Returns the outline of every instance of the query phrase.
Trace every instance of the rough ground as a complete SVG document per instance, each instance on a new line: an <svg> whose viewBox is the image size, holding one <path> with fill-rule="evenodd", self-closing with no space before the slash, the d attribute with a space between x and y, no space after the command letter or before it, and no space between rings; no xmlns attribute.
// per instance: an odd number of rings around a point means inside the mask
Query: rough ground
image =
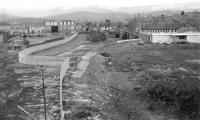
<svg viewBox="0 0 200 120"><path fill-rule="evenodd" d="M123 113L119 117L124 117L122 118L126 120L129 115L131 115L126 113L133 109L127 107L133 105L135 107L141 106L137 109L141 112L149 113L145 115L147 119L158 120L173 120L175 119L180 120L187 119L189 120L188 116L179 113L172 115L168 115L161 111L151 111L147 110L147 105L137 101L137 99L131 97L134 92L129 93L129 91L132 91L135 87L139 87L136 80L140 78L145 72L143 71L151 70L158 71L164 74L170 73L174 70L178 70L186 72L189 74L199 75L200 73L200 66L198 62L200 59L200 44L190 44L186 45L182 44L178 45L174 44L170 45L148 44L144 45L137 45L137 42L127 42L125 43L121 43L119 44L115 43L111 43L99 50L100 53L107 52L111 54L113 63L112 68L112 75L111 86L117 89L123 93L121 95L120 92L115 93L122 96L118 97L114 97L113 100L119 99L118 104L112 103L111 105L115 106L115 110L120 109L116 112ZM195 78L200 80L200 76L198 76ZM123 96L126 92L129 96ZM124 113L120 110L128 111ZM142 118L137 118L136 120L140 120ZM130 104L124 104L128 102Z"/></svg>
<svg viewBox="0 0 200 120"><path fill-rule="evenodd" d="M36 66L26 65L18 63L18 56L10 56L10 55L6 53L6 46L3 50L3 47L1 53L2 58L1 60L2 66L1 73L2 73L0 82L1 82L0 90L1 100L0 98L1 104L0 102L1 108L1 113L0 111L1 120L20 120L24 119L28 120L31 118L28 118L26 114L25 114L17 108L17 105L19 105L26 110L32 114L37 118L43 118L43 104L42 83L40 67L41 66ZM59 76L60 68L58 67L44 67L44 72L45 84L46 88L47 108L48 114L55 114L52 111L53 106L58 105L59 108L59 79L54 79ZM93 46L83 46L82 49L75 49L77 50L71 52L70 54L80 54L78 53L84 51L84 52L83 56L89 49L90 51L95 47ZM87 89L85 95L87 96L89 91L90 92L91 92L95 89L98 84L96 86L88 85L92 87L94 87L91 89ZM74 81L75 82L81 83L82 79L78 78L75 78ZM90 79L86 79L89 78L85 76L82 78L89 81L85 83L91 82L94 80ZM55 53L53 53L46 51L47 53L57 55L58 53L56 50ZM75 48L76 44L77 43L73 43L74 45ZM63 53L61 56L66 54L67 53ZM80 91L77 89L73 91ZM95 90L94 90L93 94L95 95ZM102 89L99 91L104 92ZM9 68L8 71L5 69ZM78 45L80 44L78 40ZM81 100L83 99L79 99L77 100ZM6 87L2 86L5 85ZM84 48L86 47L87 49Z"/></svg>
<svg viewBox="0 0 200 120"><path fill-rule="evenodd" d="M109 52L112 56L113 64L110 68L105 65L104 58L97 54L91 61L84 75L80 78L72 78L73 84L77 86L81 84L86 85L86 89L75 87L70 90L78 95L78 98L88 98L90 102L87 104L79 104L69 103L72 108L73 117L77 120L80 118L82 113L91 113L93 117L100 118L104 120L129 120L129 116L133 113L135 117L131 119L136 120L189 120L185 118L179 118L176 116L172 116L156 111L157 112L148 111L146 108L147 105L138 101L134 97L130 97L130 95L135 93L129 93L133 88L137 87L137 82L134 80L147 69L157 69L161 70L176 68L193 72L195 74L199 74L200 68L198 62L200 58L200 45L195 44L183 45L152 45L148 44L143 46L139 46L134 42L122 43L118 44L113 41L104 43L104 47L98 49L98 53ZM39 70L40 66L32 66L20 64L18 63L17 56L10 57L1 46L0 59L1 64L0 93L0 120L22 120L24 119L28 120L30 119L15 106L20 105L35 116L41 119L41 113L43 112L42 99L42 86L41 73ZM51 111L53 104L58 103L59 89L59 81L54 79L59 75L60 68L55 68L45 67L45 82L47 95L48 113L52 115ZM54 48L51 50L47 50L42 53L34 53L40 55L66 55L65 51L71 50L62 45L61 48ZM65 109L68 109L69 104L65 104ZM126 60L131 60L125 63L122 61L128 61ZM66 96L71 95L73 94L66 94ZM92 44L98 46L100 44ZM78 40L78 44L80 44ZM72 47L76 47L76 45Z"/></svg>
<svg viewBox="0 0 200 120"><path fill-rule="evenodd" d="M0 54L1 58L0 60L1 66L0 71L0 120L21 120L25 119L28 120L31 118L28 118L26 114L25 114L17 108L17 105L19 105L29 112L36 114L33 116L39 116L43 111L43 106L39 106L44 103L43 102L42 85L41 72L39 71L40 67L41 66L36 66L26 65L18 63L18 56L12 56L7 53L6 52L6 48L1 45L0 50ZM56 83L59 86L59 81L55 81L54 79L57 74L58 77L59 73L59 69L61 68L48 68L50 67L46 68L44 72L47 97L48 109L49 111L52 107L52 103L58 99L59 87L56 87Z"/></svg>

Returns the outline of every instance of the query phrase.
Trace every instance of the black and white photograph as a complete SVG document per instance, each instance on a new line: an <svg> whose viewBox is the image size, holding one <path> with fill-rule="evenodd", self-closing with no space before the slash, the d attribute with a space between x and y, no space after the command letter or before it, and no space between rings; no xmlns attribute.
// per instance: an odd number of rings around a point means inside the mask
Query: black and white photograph
<svg viewBox="0 0 200 120"><path fill-rule="evenodd" d="M0 5L0 120L200 120L200 0L1 0Z"/></svg>

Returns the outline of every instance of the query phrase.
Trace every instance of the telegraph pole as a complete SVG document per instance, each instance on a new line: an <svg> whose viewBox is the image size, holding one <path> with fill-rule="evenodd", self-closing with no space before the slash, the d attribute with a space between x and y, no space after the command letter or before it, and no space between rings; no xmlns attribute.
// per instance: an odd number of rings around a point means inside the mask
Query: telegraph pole
<svg viewBox="0 0 200 120"><path fill-rule="evenodd" d="M42 65L40 69L40 70L42 74L43 88L43 92L44 106L44 110L45 116L45 120L47 120L46 109L46 102L45 91L45 87L44 83L45 85L44 81L44 77L43 73L44 69Z"/></svg>

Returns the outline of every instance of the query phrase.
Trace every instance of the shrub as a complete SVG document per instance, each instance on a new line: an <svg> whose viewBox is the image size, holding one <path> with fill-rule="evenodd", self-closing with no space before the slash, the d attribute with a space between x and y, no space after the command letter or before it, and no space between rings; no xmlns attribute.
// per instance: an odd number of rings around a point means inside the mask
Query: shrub
<svg viewBox="0 0 200 120"><path fill-rule="evenodd" d="M126 32L122 35L122 40L130 39L129 38L129 34L130 33Z"/></svg>
<svg viewBox="0 0 200 120"><path fill-rule="evenodd" d="M105 41L107 39L107 35L106 37L105 33L95 31L91 31L88 36L87 40L91 42L98 43L96 42Z"/></svg>
<svg viewBox="0 0 200 120"><path fill-rule="evenodd" d="M111 96L110 101L107 106L106 111L109 111L109 115L113 115L112 118L114 120L149 120L148 117L145 113L144 115L144 109L145 105L140 103L140 101L136 100L134 96L131 92L126 90L122 92L123 91L118 91L112 90L111 94L112 92L112 98Z"/></svg>
<svg viewBox="0 0 200 120"><path fill-rule="evenodd" d="M29 46L30 42L26 39L24 41L24 45Z"/></svg>
<svg viewBox="0 0 200 120"><path fill-rule="evenodd" d="M170 108L174 108L175 111L180 111L184 112L188 114L198 113L200 109L200 94L199 83L199 79L193 76L192 74L186 73L182 71L175 71L168 75L169 76L155 75L153 74L149 76L149 78L145 76L144 78L139 81L139 82L142 87L142 92L143 96L145 96L150 100L156 102L161 102L165 107ZM149 72L145 73L148 74L148 73Z"/></svg>

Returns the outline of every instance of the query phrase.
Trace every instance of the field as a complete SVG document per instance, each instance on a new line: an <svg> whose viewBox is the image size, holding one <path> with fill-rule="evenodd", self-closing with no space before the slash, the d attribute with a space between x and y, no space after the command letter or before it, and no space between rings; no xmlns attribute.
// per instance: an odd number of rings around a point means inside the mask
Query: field
<svg viewBox="0 0 200 120"><path fill-rule="evenodd" d="M32 46L46 43L47 42L51 42L53 38L54 39L60 39L65 37L65 34L63 33L51 34L53 33L44 33L40 35L43 35L43 37L30 37L26 38L28 39L30 43L29 42L30 46Z"/></svg>
<svg viewBox="0 0 200 120"><path fill-rule="evenodd" d="M144 86L141 86L141 81L143 82L146 80L163 80L168 79L169 76L177 76L173 79L179 78L182 80L186 81L186 85L188 82L189 89L193 89L197 85L197 89L198 87L200 78L199 73L200 75L200 44L175 44L167 45L153 44L137 45L137 40L136 42L116 43L109 43L99 50L99 54L105 52L110 54L112 63L111 69L112 78L110 82L110 86L114 89L113 94L114 94L110 101L111 102L109 106L112 108L115 107L114 111L111 110L111 114L119 112L118 118L123 117L120 119L132 119L132 117L137 116L136 120L142 120L146 119L153 120L181 120L185 119L190 120L194 120L199 119L199 115L198 111L195 115L191 115L192 113L180 111L169 112L164 108L162 106L163 103L155 102L151 102L145 98L148 96L139 99L134 95L138 93L134 90L138 89L141 93L140 88L147 89L151 86L146 86L148 88L143 88ZM196 80L196 85L190 82ZM138 109L132 109L136 107ZM193 86L189 86L190 84Z"/></svg>
<svg viewBox="0 0 200 120"><path fill-rule="evenodd" d="M34 53L31 55L44 56L42 55L50 56L54 56L60 54L64 52L69 51L73 48L74 48L82 44L86 41L86 36L85 34L81 34L77 36L78 37L73 40L61 45L53 47L54 48L51 48L41 51Z"/></svg>
<svg viewBox="0 0 200 120"><path fill-rule="evenodd" d="M183 45L185 44L176 45L178 44L165 45L153 44L137 45L137 41L121 43L116 43L115 40L107 40L109 41L91 44L97 47L97 52L101 53L105 52L111 55L111 65L110 67L101 55L95 56L91 61L85 74L81 79L73 79L74 82L87 84L90 88L86 90L82 90L84 96L89 96L88 92L93 96L94 108L98 109L98 112L92 112L95 116L100 114L103 119L118 120L194 120L199 120L198 114L177 111L167 112L166 108L162 107L162 103L157 101L153 103L152 100L145 98L137 98L138 90L140 93L141 81L152 79L162 80L170 76L172 76L174 80L177 77L187 81L189 86L192 80L200 81L200 67L199 63L200 57L200 44L191 44ZM0 119L21 120L23 116L26 116L15 106L20 105L30 112L36 114L44 108L31 109L25 106L29 105L42 104L41 78L41 74L39 70L39 66L31 66L18 63L17 56L9 56L5 50L5 45L2 45L0 51L1 70L0 89ZM52 108L52 104L58 99L59 86L55 88L51 86L60 82L54 80L54 77L59 75L59 68L53 68L47 67L45 73L45 79L48 107L48 111ZM42 52L35 53L35 55L56 55L69 50L72 48L82 44L86 37L85 35L80 35L77 39L68 44L64 44L54 48L46 50ZM199 84L194 85L189 88L199 87Z"/></svg>

